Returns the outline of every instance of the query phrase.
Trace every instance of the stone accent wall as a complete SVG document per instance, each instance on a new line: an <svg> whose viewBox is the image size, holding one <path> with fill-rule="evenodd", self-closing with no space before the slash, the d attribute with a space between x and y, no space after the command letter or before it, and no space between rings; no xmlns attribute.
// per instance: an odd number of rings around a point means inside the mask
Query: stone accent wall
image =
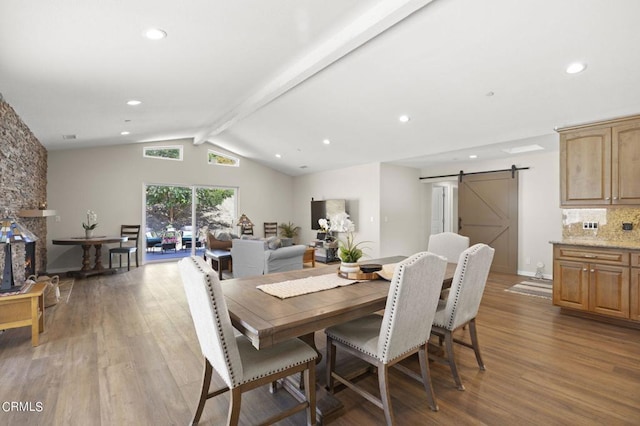
<svg viewBox="0 0 640 426"><path fill-rule="evenodd" d="M29 209L37 209L40 203L46 201L47 167L47 151L13 109L3 98L0 93L0 214L3 218L6 210L38 237L36 245L36 272L42 272L46 270L47 260L46 252L47 230L46 218L21 218L17 216L18 210ZM24 259L25 255L24 244L14 244L12 250L14 276L17 283L24 281ZM4 269L4 250L0 250L0 270Z"/></svg>

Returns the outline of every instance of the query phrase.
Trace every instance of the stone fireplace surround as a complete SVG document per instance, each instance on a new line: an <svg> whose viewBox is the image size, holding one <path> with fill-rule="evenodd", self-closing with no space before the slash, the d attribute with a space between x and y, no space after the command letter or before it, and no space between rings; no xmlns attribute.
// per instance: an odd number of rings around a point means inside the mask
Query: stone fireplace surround
<svg viewBox="0 0 640 426"><path fill-rule="evenodd" d="M0 93L0 194L0 214L4 216L5 209L27 228L36 235L38 239L35 246L35 272L40 273L46 271L47 259L46 247L47 237L47 223L45 217L24 218L17 215L19 211L25 209L37 209L39 204L46 201L47 151L10 105L3 98ZM17 283L25 279L26 244L13 244L12 251L14 276ZM4 265L4 250L0 250L0 265Z"/></svg>

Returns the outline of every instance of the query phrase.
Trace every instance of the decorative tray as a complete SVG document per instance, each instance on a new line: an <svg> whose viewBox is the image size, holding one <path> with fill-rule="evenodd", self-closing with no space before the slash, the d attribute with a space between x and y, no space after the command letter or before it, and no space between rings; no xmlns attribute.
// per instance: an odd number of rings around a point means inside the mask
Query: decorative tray
<svg viewBox="0 0 640 426"><path fill-rule="evenodd" d="M361 271L350 273L343 272L339 270L337 272L339 276L346 279L359 280L375 280L380 279L379 275L375 272L369 273L365 273Z"/></svg>

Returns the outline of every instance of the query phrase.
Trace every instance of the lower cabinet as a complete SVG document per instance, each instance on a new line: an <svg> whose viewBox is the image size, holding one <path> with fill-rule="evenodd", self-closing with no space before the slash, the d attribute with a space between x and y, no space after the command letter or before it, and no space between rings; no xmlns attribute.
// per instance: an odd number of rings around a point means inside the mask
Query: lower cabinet
<svg viewBox="0 0 640 426"><path fill-rule="evenodd" d="M640 253L632 253L631 258L631 266L630 293L630 319L637 321L640 321Z"/></svg>
<svg viewBox="0 0 640 426"><path fill-rule="evenodd" d="M611 317L640 320L638 293L640 281L640 257L636 259L638 263L638 268L630 268L630 252L621 250L577 248L573 246L558 245L554 246L554 270L553 301L554 305Z"/></svg>

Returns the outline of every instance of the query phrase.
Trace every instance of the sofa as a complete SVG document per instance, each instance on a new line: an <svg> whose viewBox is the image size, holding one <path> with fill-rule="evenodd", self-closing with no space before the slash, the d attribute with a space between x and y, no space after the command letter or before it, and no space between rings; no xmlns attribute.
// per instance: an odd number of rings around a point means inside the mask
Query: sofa
<svg viewBox="0 0 640 426"><path fill-rule="evenodd" d="M303 257L306 249L306 245L293 245L291 239L273 237L266 239L236 239L232 240L231 252L233 265L233 276L236 278L302 269L303 267Z"/></svg>

